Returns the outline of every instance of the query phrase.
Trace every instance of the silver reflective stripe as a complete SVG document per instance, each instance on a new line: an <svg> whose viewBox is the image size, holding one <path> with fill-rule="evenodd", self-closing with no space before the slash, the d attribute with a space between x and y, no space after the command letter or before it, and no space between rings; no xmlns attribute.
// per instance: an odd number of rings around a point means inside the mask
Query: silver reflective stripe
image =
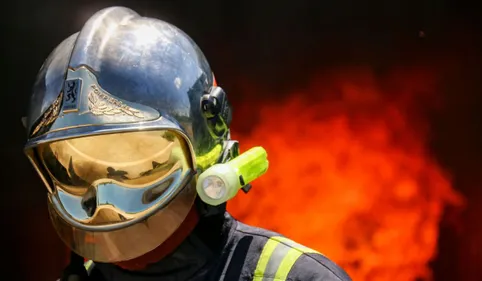
<svg viewBox="0 0 482 281"><path fill-rule="evenodd" d="M276 276L275 275L279 268L281 263L288 252L288 251L292 248L282 243L279 243L274 250L272 254L264 271L264 276L263 281L265 281L272 280L272 276Z"/></svg>
<svg viewBox="0 0 482 281"><path fill-rule="evenodd" d="M311 253L318 253L318 252L284 237L270 237L263 249L253 276L253 281L271 281L275 280L280 281L285 281L289 273L296 262L301 255Z"/></svg>

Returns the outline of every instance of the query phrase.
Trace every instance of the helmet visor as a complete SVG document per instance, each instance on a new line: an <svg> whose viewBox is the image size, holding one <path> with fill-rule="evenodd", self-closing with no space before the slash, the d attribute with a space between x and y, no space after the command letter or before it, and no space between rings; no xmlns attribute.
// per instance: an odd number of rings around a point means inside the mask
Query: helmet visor
<svg viewBox="0 0 482 281"><path fill-rule="evenodd" d="M37 154L47 175L51 180L53 192L50 196L50 207L52 219L62 239L75 251L85 257L100 261L118 261L134 258L158 246L173 233L185 217L192 206L196 194L187 184L193 176L193 166L188 145L182 136L171 130L155 130L118 133L69 139L42 144L37 147ZM136 226L136 240L149 241L141 233L153 239L143 250L132 250L121 241L112 241L113 237L124 237L124 241L130 240L123 234L132 233L123 230L149 218L156 213L156 223L170 223L162 227L165 233L150 233L154 228L146 228L142 231ZM168 210L171 203L176 209ZM162 212L169 216L163 218Z"/></svg>
<svg viewBox="0 0 482 281"><path fill-rule="evenodd" d="M39 145L38 149L42 162L49 173L57 182L75 193L89 186L104 182L118 182L133 188L141 188L149 185L168 175L174 171L183 171L189 166L189 162L186 158L184 144L182 138L174 132L166 130L144 131L99 135L63 140Z"/></svg>

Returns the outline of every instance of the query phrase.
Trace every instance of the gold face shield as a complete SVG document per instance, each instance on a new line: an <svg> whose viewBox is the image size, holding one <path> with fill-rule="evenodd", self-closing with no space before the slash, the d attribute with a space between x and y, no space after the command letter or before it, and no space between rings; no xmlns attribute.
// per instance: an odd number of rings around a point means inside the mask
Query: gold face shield
<svg viewBox="0 0 482 281"><path fill-rule="evenodd" d="M196 194L193 179L194 169L188 144L182 136L171 130L156 130L154 131L139 131L90 136L63 140L41 144L36 149L36 153L46 178L51 180L52 193L49 194L49 209L54 225L61 237L73 250L83 257L101 262L115 262L133 259L154 249L167 239L180 225L193 205Z"/></svg>

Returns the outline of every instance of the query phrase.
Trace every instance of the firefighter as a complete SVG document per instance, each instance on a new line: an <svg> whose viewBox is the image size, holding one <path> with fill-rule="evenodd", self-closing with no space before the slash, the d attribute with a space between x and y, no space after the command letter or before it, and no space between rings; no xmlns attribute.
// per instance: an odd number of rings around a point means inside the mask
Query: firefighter
<svg viewBox="0 0 482 281"><path fill-rule="evenodd" d="M164 21L143 17L128 8L112 7L98 12L89 19L80 31L67 38L54 49L41 68L35 83L28 114L25 120L28 136L25 152L48 190L48 210L55 229L61 239L72 251L72 257L60 280L136 281L175 280L301 280L346 281L350 279L344 271L323 255L271 231L248 226L236 220L226 212L226 201L234 197L239 190L248 191L252 181L263 174L268 167L266 151L259 146L240 154L238 143L230 138L231 108L225 92L217 85L209 65L200 49L184 32Z"/></svg>

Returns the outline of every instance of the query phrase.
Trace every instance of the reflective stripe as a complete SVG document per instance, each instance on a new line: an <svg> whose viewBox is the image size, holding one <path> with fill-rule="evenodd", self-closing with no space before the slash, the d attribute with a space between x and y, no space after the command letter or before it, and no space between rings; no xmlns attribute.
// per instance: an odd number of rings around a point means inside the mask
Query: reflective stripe
<svg viewBox="0 0 482 281"><path fill-rule="evenodd" d="M281 262L277 271L274 278L276 280L286 280L287 277L290 271L297 260L303 253L303 252L295 248L291 248Z"/></svg>
<svg viewBox="0 0 482 281"><path fill-rule="evenodd" d="M94 263L92 260L89 260L85 262L84 265L85 268L88 274L90 275L91 270L93 269L95 264Z"/></svg>
<svg viewBox="0 0 482 281"><path fill-rule="evenodd" d="M86 270L89 275L94 266L95 265L93 261L91 260L89 260L84 263L84 267ZM56 281L61 281L61 279L57 279Z"/></svg>
<svg viewBox="0 0 482 281"><path fill-rule="evenodd" d="M278 243L278 244L273 252L265 269L264 274L265 277L269 277L273 276L276 274L280 267L281 263L285 257L292 248L282 243ZM264 281L266 281L266 278L265 279Z"/></svg>
<svg viewBox="0 0 482 281"><path fill-rule="evenodd" d="M265 281L269 280L284 281L287 277L292 268L300 256L306 253L319 253L316 251L304 246L284 237L271 237L266 243L259 258L257 266L254 273L253 281Z"/></svg>
<svg viewBox="0 0 482 281"><path fill-rule="evenodd" d="M280 242L273 240L269 239L265 245L258 261L256 269L255 269L253 281L262 281L264 276L265 270L274 251L276 247Z"/></svg>

